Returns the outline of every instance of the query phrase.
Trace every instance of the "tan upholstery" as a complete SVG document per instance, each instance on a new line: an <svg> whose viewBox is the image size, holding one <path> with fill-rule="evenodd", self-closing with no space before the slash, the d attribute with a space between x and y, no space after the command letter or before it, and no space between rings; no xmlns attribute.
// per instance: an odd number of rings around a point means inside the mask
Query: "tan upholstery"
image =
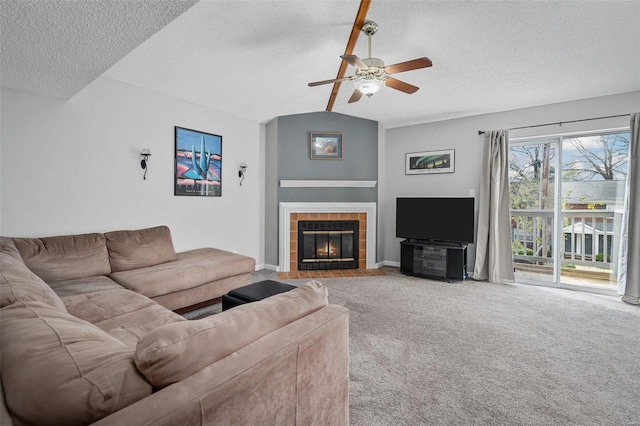
<svg viewBox="0 0 640 426"><path fill-rule="evenodd" d="M134 358L136 365L149 382L158 387L163 387L186 378L209 364L213 363L261 337L327 305L327 289L323 284L313 281L288 292L280 294L258 302L242 305L220 314L200 320L183 322L165 325L150 332L139 341Z"/></svg>
<svg viewBox="0 0 640 426"><path fill-rule="evenodd" d="M0 237L0 253L3 253L20 261L23 262L22 258L12 239L7 237Z"/></svg>
<svg viewBox="0 0 640 426"><path fill-rule="evenodd" d="M58 295L45 283L41 279L28 269L22 260L0 250L0 307L4 307L20 301L37 301L46 303L64 312L66 311L64 304Z"/></svg>
<svg viewBox="0 0 640 426"><path fill-rule="evenodd" d="M50 282L48 284L55 293L62 298L79 294L91 293L112 290L122 289L124 288L106 276L94 276L92 277L81 278L75 279Z"/></svg>
<svg viewBox="0 0 640 426"><path fill-rule="evenodd" d="M105 238L102 234L93 233L87 234L40 238L14 238L13 240L28 268L46 282L74 279L102 275L108 275L111 271Z"/></svg>
<svg viewBox="0 0 640 426"><path fill-rule="evenodd" d="M164 262L111 274L106 238L100 234L41 238L0 238L0 294L3 306L0 311L0 424L21 426L41 424L170 425L237 424L348 425L348 310L327 304L327 289L319 283L309 283L293 291L231 309L208 319L190 322L160 304L175 309L209 300L250 282L255 263L252 258L214 249L200 249L178 254L175 260L164 261L174 249L165 244L169 229L114 232L116 258L131 250L132 262L122 257L114 263L119 267L147 264L153 258ZM152 393L152 386L133 361L137 350L140 368L163 388ZM138 240L145 252L137 258L132 250ZM29 263L48 279L47 283L29 269ZM127 282L129 290L112 279L116 277ZM155 294L152 299L142 294Z"/></svg>
<svg viewBox="0 0 640 426"><path fill-rule="evenodd" d="M39 302L14 303L2 309L1 336L3 345L1 371L7 406L13 415L25 423L77 425L87 424L101 418L151 394L151 387L138 372L131 359L131 349L96 327L71 315Z"/></svg>
<svg viewBox="0 0 640 426"><path fill-rule="evenodd" d="M318 328L307 334L299 342L298 346L297 381L296 385L297 393L297 414L296 423L303 425L349 425L349 330L348 311L341 307L342 315L334 317L329 323L331 312L324 312L327 316L322 328Z"/></svg>
<svg viewBox="0 0 640 426"><path fill-rule="evenodd" d="M124 231L117 231L105 233L106 243L108 248L111 267L113 272L124 271L146 267L176 260L176 254L174 249L170 232L168 227L164 226L155 227L140 230Z"/></svg>
<svg viewBox="0 0 640 426"><path fill-rule="evenodd" d="M349 315L347 308L335 305L329 305L262 337L183 380L164 388L141 401L97 422L95 426L146 425L163 426L186 425L336 425L345 426L349 425L348 372L349 359L348 355Z"/></svg>
<svg viewBox="0 0 640 426"><path fill-rule="evenodd" d="M191 265L191 270L196 267L202 267L210 281L219 279L235 275L240 271L254 272L255 268L255 260L250 257L241 255L227 251L213 248L201 248L178 253L178 261L184 265Z"/></svg>
<svg viewBox="0 0 640 426"><path fill-rule="evenodd" d="M69 313L93 324L124 343L129 347L135 349L138 340L149 332L163 325L186 321L185 318L159 305L153 301L141 295L126 289L121 288L109 291L79 294L62 298Z"/></svg>
<svg viewBox="0 0 640 426"><path fill-rule="evenodd" d="M4 395L4 391L0 383L0 425L5 426L13 426L14 423L7 407ZM1 359L0 364L1 366Z"/></svg>
<svg viewBox="0 0 640 426"><path fill-rule="evenodd" d="M252 272L255 268L255 260L249 257L213 248L203 248L180 253L175 262L164 263L149 267L112 273L111 278L122 286L151 298L192 288L202 284L237 275L242 272ZM212 296L207 299L222 296Z"/></svg>
<svg viewBox="0 0 640 426"><path fill-rule="evenodd" d="M245 274L236 275L210 282L205 284L171 293L163 294L153 297L151 299L168 309L174 310L197 304L203 301L219 298L223 295L234 289L247 285L251 283L251 273L243 273Z"/></svg>
<svg viewBox="0 0 640 426"><path fill-rule="evenodd" d="M168 309L176 310L218 298L236 288L251 283L250 273L255 270L255 260L250 257L212 248L198 249L175 254L169 230L165 225L141 230L109 232L105 234L89 234L42 238L3 238L0 242L0 251L4 246L8 254L21 260L37 270L42 278L61 296L65 296L117 288L109 279L124 287L149 297Z"/></svg>

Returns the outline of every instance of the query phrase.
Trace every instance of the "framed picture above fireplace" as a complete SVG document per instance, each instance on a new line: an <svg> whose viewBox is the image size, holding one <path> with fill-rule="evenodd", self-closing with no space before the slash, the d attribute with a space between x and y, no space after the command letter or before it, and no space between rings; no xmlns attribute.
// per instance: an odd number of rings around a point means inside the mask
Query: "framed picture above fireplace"
<svg viewBox="0 0 640 426"><path fill-rule="evenodd" d="M423 174L451 173L455 173L455 150L451 149L452 150L431 151L412 153L406 153L405 173L408 175Z"/></svg>
<svg viewBox="0 0 640 426"><path fill-rule="evenodd" d="M340 160L343 158L342 133L330 132L310 132L310 159L315 160Z"/></svg>

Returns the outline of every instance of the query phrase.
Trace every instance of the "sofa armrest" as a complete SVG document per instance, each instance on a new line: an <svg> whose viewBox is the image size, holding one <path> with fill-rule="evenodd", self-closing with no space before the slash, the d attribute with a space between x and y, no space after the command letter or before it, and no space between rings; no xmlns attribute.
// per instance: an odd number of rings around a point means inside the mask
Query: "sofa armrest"
<svg viewBox="0 0 640 426"><path fill-rule="evenodd" d="M143 425L238 424L303 424L348 425L348 345L349 331L348 310L341 306L329 305L268 334L184 379L95 423L102 426L129 424Z"/></svg>
<svg viewBox="0 0 640 426"><path fill-rule="evenodd" d="M153 386L162 388L186 378L205 367L223 358L263 336L328 305L327 288L320 282L310 281L290 291L276 295L254 303L242 305L228 311L199 320L178 322L164 325L153 330L139 340L134 357L134 361L139 370Z"/></svg>

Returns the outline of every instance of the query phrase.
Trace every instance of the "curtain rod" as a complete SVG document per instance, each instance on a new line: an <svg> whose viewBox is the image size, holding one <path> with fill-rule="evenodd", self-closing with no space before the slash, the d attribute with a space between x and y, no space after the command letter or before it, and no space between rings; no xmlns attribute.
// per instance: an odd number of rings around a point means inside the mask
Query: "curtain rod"
<svg viewBox="0 0 640 426"><path fill-rule="evenodd" d="M579 122L595 120L619 117L630 116L630 114L619 114L621 115L616 115L599 117L593 118L574 120L557 122L551 123L534 125L511 128L507 130L515 130L522 129L539 127L555 125L561 125L563 124ZM479 130L478 135L485 134L485 131Z"/></svg>

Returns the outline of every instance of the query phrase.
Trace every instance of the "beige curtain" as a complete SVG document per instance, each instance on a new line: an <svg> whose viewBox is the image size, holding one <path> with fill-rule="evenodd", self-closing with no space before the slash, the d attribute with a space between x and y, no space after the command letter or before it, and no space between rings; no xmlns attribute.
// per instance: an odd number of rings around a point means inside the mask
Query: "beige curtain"
<svg viewBox="0 0 640 426"><path fill-rule="evenodd" d="M618 275L618 292L622 297L623 301L634 304L640 304L640 209L638 196L640 192L640 165L639 152L640 126L640 113L631 114L630 127L631 138L628 161L628 169L624 202L624 210L623 214Z"/></svg>
<svg viewBox="0 0 640 426"><path fill-rule="evenodd" d="M479 212L476 243L476 254L473 278L477 280L488 280L492 282L505 283L514 281L514 275L512 257L509 200L508 159L508 130L499 130L485 133L483 164L479 197Z"/></svg>

